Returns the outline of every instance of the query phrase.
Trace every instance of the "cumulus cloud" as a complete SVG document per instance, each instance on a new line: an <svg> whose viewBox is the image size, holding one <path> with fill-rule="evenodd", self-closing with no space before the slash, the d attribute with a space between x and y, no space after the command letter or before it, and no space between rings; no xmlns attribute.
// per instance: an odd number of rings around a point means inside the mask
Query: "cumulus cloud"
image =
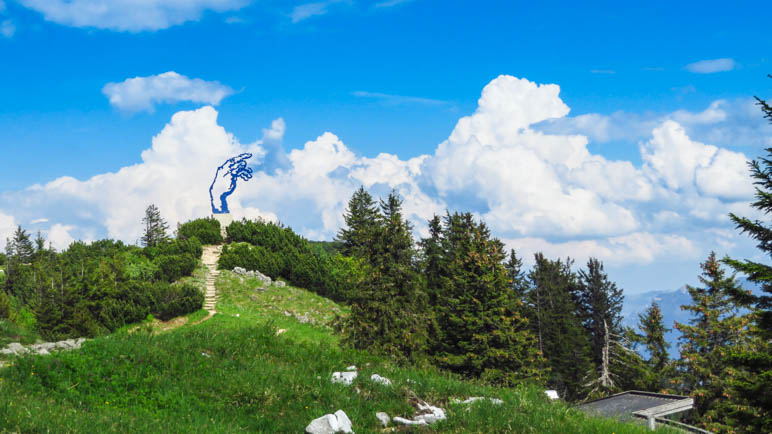
<svg viewBox="0 0 772 434"><path fill-rule="evenodd" d="M688 64L684 67L689 71L694 73L705 74L735 70L736 65L733 59L729 58L718 58L720 59L703 60Z"/></svg>
<svg viewBox="0 0 772 434"><path fill-rule="evenodd" d="M71 245L76 240L68 233L76 227L70 225L63 225L57 223L50 228L47 233L47 241L56 249L62 251Z"/></svg>
<svg viewBox="0 0 772 434"><path fill-rule="evenodd" d="M6 38L12 38L16 31L16 27L11 20L3 20L0 24L0 35Z"/></svg>
<svg viewBox="0 0 772 434"><path fill-rule="evenodd" d="M229 157L244 152L253 152L254 178L240 186L228 202L235 217L278 219L311 239L332 239L341 227L347 201L361 184L376 197L383 197L394 188L404 200L404 211L420 235L426 235L426 220L447 210L470 211L487 222L493 233L526 257L539 250L550 256L596 257L614 264L646 263L698 257L717 245L731 246L735 241L721 232L732 228L725 216L729 212L752 216L748 203L752 193L742 153L695 140L675 117L653 123L646 139L640 143L641 163L610 160L589 150L587 135L543 132L534 126L569 116L569 107L560 99L560 87L502 75L484 87L475 112L459 119L453 131L432 153L405 160L394 154L358 155L330 131L286 153L281 143L287 126L281 117L264 129L262 139L250 144L241 143L217 123L217 111L211 106L176 113L143 153L141 163L83 180L65 177L21 191L0 193L0 208L14 207L15 221L27 222L46 214L56 223L49 232L61 246L74 239L110 237L133 243L140 237L142 215L147 204L156 204L170 224L210 214L208 190L214 168ZM702 125L721 124L725 107L719 103L702 114L682 113L680 120Z"/></svg>
<svg viewBox="0 0 772 434"><path fill-rule="evenodd" d="M240 9L248 4L249 0L114 0L107 2L100 0L19 0L21 4L42 14L46 20L73 27L89 27L119 31L139 32L160 30L186 22L199 20L205 11L210 10L217 12L222 12Z"/></svg>
<svg viewBox="0 0 772 434"><path fill-rule="evenodd" d="M0 209L0 248L4 249L6 245L6 240L11 238L13 233L17 226L17 224L14 217L10 215L4 213Z"/></svg>
<svg viewBox="0 0 772 434"><path fill-rule="evenodd" d="M145 111L152 112L156 104L163 103L175 103L185 101L205 104L218 105L222 99L234 93L231 88L216 81L206 81L196 78L192 79L172 71L145 77L138 77L130 78L118 83L107 83L102 90L103 94L108 97L111 105L121 110L129 112Z"/></svg>
<svg viewBox="0 0 772 434"><path fill-rule="evenodd" d="M652 130L666 120L673 120L679 123L690 137L699 141L725 146L753 148L763 148L772 146L772 125L763 118L759 109L752 97L733 100L717 100L701 111L678 110L671 113L634 113L619 111L609 114L588 113L576 116L546 120L534 126L537 131L554 134L579 134L587 136L590 141L600 143L624 141L634 143L641 140L647 140L651 134Z"/></svg>

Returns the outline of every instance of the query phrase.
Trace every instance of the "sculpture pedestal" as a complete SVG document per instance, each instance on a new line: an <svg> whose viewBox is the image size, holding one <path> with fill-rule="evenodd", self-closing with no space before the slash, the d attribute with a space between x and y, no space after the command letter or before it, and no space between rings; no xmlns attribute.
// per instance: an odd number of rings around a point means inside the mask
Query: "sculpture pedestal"
<svg viewBox="0 0 772 434"><path fill-rule="evenodd" d="M224 241L227 236L227 232L226 229L229 224L233 222L233 216L229 213L223 213L219 214L213 214L213 216L220 224L221 230L221 234Z"/></svg>

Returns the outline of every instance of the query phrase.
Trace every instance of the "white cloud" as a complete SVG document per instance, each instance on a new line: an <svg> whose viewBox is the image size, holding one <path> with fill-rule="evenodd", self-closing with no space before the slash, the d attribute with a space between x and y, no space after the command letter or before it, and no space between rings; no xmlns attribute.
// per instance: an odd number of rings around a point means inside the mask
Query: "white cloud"
<svg viewBox="0 0 772 434"><path fill-rule="evenodd" d="M30 224L36 224L47 223L49 220L46 218L39 218L31 221L30 220Z"/></svg>
<svg viewBox="0 0 772 434"><path fill-rule="evenodd" d="M13 37L16 31L16 27L11 20L3 20L0 24L0 35L5 36L3 37L9 38Z"/></svg>
<svg viewBox="0 0 772 434"><path fill-rule="evenodd" d="M374 92L360 91L356 91L351 94L361 98L370 98L380 100L390 104L409 104L432 105L444 105L449 103L446 101L427 98L389 94Z"/></svg>
<svg viewBox="0 0 772 434"><path fill-rule="evenodd" d="M17 229L17 224L14 217L10 215L4 214L0 209L0 248L4 249L6 245L6 240L13 237L13 232Z"/></svg>
<svg viewBox="0 0 772 434"><path fill-rule="evenodd" d="M324 1L300 4L295 6L289 15L292 23L296 23L305 20L314 16L326 15L329 11L329 7L334 4L339 3L344 0L327 0L329 1Z"/></svg>
<svg viewBox="0 0 772 434"><path fill-rule="evenodd" d="M645 162L644 171L653 178L662 180L670 190L688 190L696 186L703 195L727 199L749 199L754 191L747 167L748 158L743 154L694 141L687 136L685 130L676 121L666 121L659 127L654 129L652 139L641 145L641 154Z"/></svg>
<svg viewBox="0 0 772 434"><path fill-rule="evenodd" d="M539 132L533 125L568 116L569 109L559 97L559 86L537 84L524 79L501 75L484 88L476 112L459 120L447 139L438 145L434 153L406 160L386 152L373 157L359 156L330 131L285 154L280 143L288 125L280 118L264 129L261 141L243 145L217 123L217 111L211 107L178 112L155 138L138 164L83 180L65 177L21 191L0 194L0 208L13 207L16 221L30 221L44 214L57 223L57 242L108 236L132 243L139 238L144 207L154 202L173 227L176 222L210 215L208 189L215 168L226 158L244 152L253 152L254 179L240 185L228 202L234 216L279 220L311 239L332 239L343 223L342 216L351 194L362 184L376 197L384 197L393 187L404 198L404 212L422 236L426 234L426 220L446 210L471 211L489 224L493 233L526 256L539 250L551 257L570 255L580 260L592 255L614 264L660 264L700 257L716 245L731 247L735 241L719 234L733 228L726 218L728 211L752 217L744 154L697 141L674 118L654 123L640 148L643 164L609 160L588 150L588 136ZM722 123L719 103L703 114L683 113L680 119L706 126Z"/></svg>
<svg viewBox="0 0 772 434"><path fill-rule="evenodd" d="M593 74L598 74L611 75L616 74L616 71L615 70L607 69L593 69L589 72Z"/></svg>
<svg viewBox="0 0 772 434"><path fill-rule="evenodd" d="M413 1L414 0L387 0L385 1L379 2L375 4L376 9L377 8L385 8L392 7Z"/></svg>
<svg viewBox="0 0 772 434"><path fill-rule="evenodd" d="M185 101L214 105L218 105L222 99L234 93L231 88L216 81L206 81L196 78L192 79L172 71L145 77L136 77L127 79L119 83L107 83L102 90L103 94L108 97L111 105L117 108L129 112L146 111L153 112L155 104L166 103L175 103Z"/></svg>
<svg viewBox="0 0 772 434"><path fill-rule="evenodd" d="M222 12L240 9L248 4L250 0L112 0L108 2L101 0L19 0L21 4L42 14L46 20L69 26L80 27L91 27L110 30L135 32L160 30L189 21L198 21L206 10Z"/></svg>
<svg viewBox="0 0 772 434"><path fill-rule="evenodd" d="M55 249L62 251L71 245L76 240L68 233L76 227L70 225L63 225L57 223L48 230L47 239Z"/></svg>
<svg viewBox="0 0 772 434"><path fill-rule="evenodd" d="M736 65L733 59L729 58L718 58L720 59L703 60L688 64L684 67L689 71L694 73L705 74L735 70Z"/></svg>

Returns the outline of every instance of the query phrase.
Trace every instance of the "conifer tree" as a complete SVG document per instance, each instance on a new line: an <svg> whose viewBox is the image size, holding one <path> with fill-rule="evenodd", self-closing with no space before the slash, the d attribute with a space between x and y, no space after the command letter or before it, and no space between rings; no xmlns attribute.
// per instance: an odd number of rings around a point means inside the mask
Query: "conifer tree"
<svg viewBox="0 0 772 434"><path fill-rule="evenodd" d="M360 290L352 296L351 314L343 323L344 341L356 348L369 349L392 356L399 361L416 359L425 352L427 323L426 301L421 278L417 270L410 223L402 217L401 202L396 192L392 191L386 201L380 200L380 212L366 260L366 278Z"/></svg>
<svg viewBox="0 0 772 434"><path fill-rule="evenodd" d="M14 236L12 242L13 255L17 261L23 264L27 264L31 262L35 254L35 250L29 234L19 225L14 233Z"/></svg>
<svg viewBox="0 0 772 434"><path fill-rule="evenodd" d="M648 353L649 357L647 364L649 368L649 378L645 379L646 389L652 391L659 391L669 386L671 371L670 357L668 352L669 344L665 339L665 334L672 330L665 327L662 313L657 302L655 300L646 310L643 314L639 314L639 328L642 334L637 336L638 340L643 343Z"/></svg>
<svg viewBox="0 0 772 434"><path fill-rule="evenodd" d="M604 271L603 264L595 258L589 258L587 265L587 270L579 270L579 289L578 294L579 298L578 309L585 328L589 334L592 358L592 362L597 366L601 365L603 349L607 340L606 335L610 333L619 336L621 332L621 312L624 298L622 290L617 288L616 284L608 279L608 275Z"/></svg>
<svg viewBox="0 0 772 434"><path fill-rule="evenodd" d="M443 272L442 251L441 241L442 233L442 224L439 216L435 215L428 223L429 231L429 237L423 239L418 243L421 249L422 259L422 266L426 282L426 288L430 306L434 306L437 300L438 292L441 286L441 277Z"/></svg>
<svg viewBox="0 0 772 434"><path fill-rule="evenodd" d="M745 274L751 282L757 283L765 294L756 295L743 291L735 291L732 295L736 303L754 310L756 317L754 331L756 346L753 350L745 349L732 349L730 358L735 368L745 370L753 380L749 381L739 379L730 383L734 391L746 400L746 405L737 408L733 417L749 431L772 432L772 382L772 266L754 261L725 258L724 262L738 272ZM749 162L750 171L755 185L755 201L751 205L764 215L768 215L772 210L772 148L766 148L767 157ZM730 218L741 232L746 233L758 242L757 247L766 255L772 256L772 227L769 223L730 214ZM767 101L756 98L765 118L772 122L772 107Z"/></svg>
<svg viewBox="0 0 772 434"><path fill-rule="evenodd" d="M505 266L510 283L510 287L522 305L525 300L525 296L529 288L529 284L527 275L523 269L523 262L517 255L514 249L511 249Z"/></svg>
<svg viewBox="0 0 772 434"><path fill-rule="evenodd" d="M489 230L483 222L475 222L471 213L455 214L444 217L440 238L441 262L435 307L439 333L432 341L432 352L435 362L440 366L470 377L480 377L491 383L507 385L512 385L525 380L538 380L543 374L542 367L543 361L537 350L535 338L529 330L527 322L520 311L517 298L512 290L504 263L505 255L503 245L498 239L492 238Z"/></svg>
<svg viewBox="0 0 772 434"><path fill-rule="evenodd" d="M168 225L161 216L159 210L153 203L146 208L145 216L142 220L145 228L141 240L144 247L154 247L168 240Z"/></svg>
<svg viewBox="0 0 772 434"><path fill-rule="evenodd" d="M572 263L571 259L551 261L545 258L541 253L536 253L534 269L529 274L531 284L527 296L531 318L535 318L533 329L537 336L541 350L546 360L550 371L548 384L568 400L572 401L580 399L587 374L591 369L589 340L580 320L576 303L578 286L577 277L570 269Z"/></svg>
<svg viewBox="0 0 772 434"><path fill-rule="evenodd" d="M680 350L681 359L678 364L681 369L681 388L695 399L695 423L712 431L727 430L732 422L726 419L729 408L720 402L731 396L726 392L735 372L728 364L728 351L733 348L743 348L746 343L746 329L747 319L737 315L737 308L728 295L739 290L733 277L727 277L721 268L714 252L710 253L708 259L700 265L703 271L700 280L704 288L687 286L693 304L680 306L682 310L691 311L690 325L675 322L676 328L682 333Z"/></svg>
<svg viewBox="0 0 772 434"><path fill-rule="evenodd" d="M347 211L344 216L346 226L340 230L336 239L342 244L340 251L345 256L368 257L374 240L373 239L377 230L378 218L378 211L375 203L371 195L362 186L355 192L349 201Z"/></svg>

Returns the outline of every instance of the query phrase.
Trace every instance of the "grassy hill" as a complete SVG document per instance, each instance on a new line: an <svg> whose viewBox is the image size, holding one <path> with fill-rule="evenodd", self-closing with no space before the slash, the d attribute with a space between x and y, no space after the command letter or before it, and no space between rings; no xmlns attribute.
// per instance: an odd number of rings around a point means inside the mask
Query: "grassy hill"
<svg viewBox="0 0 772 434"><path fill-rule="evenodd" d="M416 432L646 433L643 427L590 418L561 403L549 403L540 388L526 387L502 389L462 380L434 369L402 368L385 359L363 352L341 349L330 324L336 315L345 315L348 309L304 290L291 287L256 290L260 282L223 271L218 280L218 315L197 324L206 314L202 311L164 323L149 321L85 343L80 351L16 359L11 366L0 370L0 432L148 432L301 432L311 420L342 408L348 415L357 433L384 432L374 414L382 410L393 416L409 417L415 412L411 402L419 399L447 409L448 419L429 427L411 429ZM351 387L330 383L331 374L353 364L360 368L359 377ZM497 406L485 401L471 405L451 404L452 398L465 398L473 396L498 397L505 403ZM368 380L373 372L393 380L390 388Z"/></svg>

